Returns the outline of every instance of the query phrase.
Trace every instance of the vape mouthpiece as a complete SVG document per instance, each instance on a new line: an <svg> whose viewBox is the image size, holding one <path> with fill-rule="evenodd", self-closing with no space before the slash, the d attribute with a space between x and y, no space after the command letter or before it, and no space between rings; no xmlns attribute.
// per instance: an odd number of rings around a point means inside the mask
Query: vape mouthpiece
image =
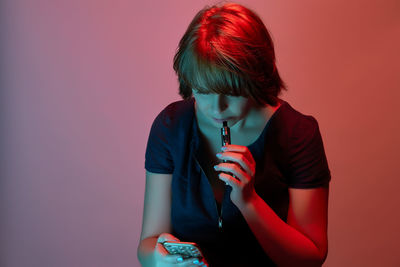
<svg viewBox="0 0 400 267"><path fill-rule="evenodd" d="M227 122L228 121L223 121L223 127L228 127Z"/></svg>

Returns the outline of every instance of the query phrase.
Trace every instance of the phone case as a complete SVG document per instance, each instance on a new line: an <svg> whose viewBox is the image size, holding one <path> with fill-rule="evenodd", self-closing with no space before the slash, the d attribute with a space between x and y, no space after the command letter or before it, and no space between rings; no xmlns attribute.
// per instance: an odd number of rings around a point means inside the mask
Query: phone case
<svg viewBox="0 0 400 267"><path fill-rule="evenodd" d="M203 256L199 248L196 244L197 243L187 242L175 242L167 241L163 243L164 248L171 254L173 255L180 254L184 259L193 257L196 258L202 258Z"/></svg>

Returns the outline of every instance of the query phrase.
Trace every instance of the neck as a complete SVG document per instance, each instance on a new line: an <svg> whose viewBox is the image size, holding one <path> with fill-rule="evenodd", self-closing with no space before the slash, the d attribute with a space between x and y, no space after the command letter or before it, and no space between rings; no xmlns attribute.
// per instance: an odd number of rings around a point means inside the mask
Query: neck
<svg viewBox="0 0 400 267"><path fill-rule="evenodd" d="M238 132L249 129L259 128L261 124L262 125L265 125L265 122L269 120L273 114L280 106L282 102L280 99L276 99L278 100L278 104L276 106L264 105L266 106L252 105L248 108L248 112L236 123L231 127L231 131Z"/></svg>

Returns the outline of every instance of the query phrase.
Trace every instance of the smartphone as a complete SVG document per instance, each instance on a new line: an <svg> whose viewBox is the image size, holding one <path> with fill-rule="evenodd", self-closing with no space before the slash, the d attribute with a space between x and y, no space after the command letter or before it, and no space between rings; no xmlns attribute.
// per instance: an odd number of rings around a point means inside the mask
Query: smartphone
<svg viewBox="0 0 400 267"><path fill-rule="evenodd" d="M180 256L181 254L184 259L191 258L196 258L200 259L204 257L200 249L197 245L196 243L190 242L181 242L171 241L167 241L163 243L164 248L169 252L167 253L174 255L179 254Z"/></svg>

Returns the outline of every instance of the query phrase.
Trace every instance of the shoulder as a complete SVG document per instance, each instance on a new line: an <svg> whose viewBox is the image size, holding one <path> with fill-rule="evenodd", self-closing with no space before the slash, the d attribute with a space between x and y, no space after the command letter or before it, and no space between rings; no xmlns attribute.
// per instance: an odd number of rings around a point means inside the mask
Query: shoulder
<svg viewBox="0 0 400 267"><path fill-rule="evenodd" d="M188 100L181 100L173 102L169 104L164 108L162 110L156 117L153 123L152 128L157 129L164 131L174 132L188 125L188 124L192 119L194 112L194 103L192 98Z"/></svg>
<svg viewBox="0 0 400 267"><path fill-rule="evenodd" d="M181 100L173 102L167 105L160 113L167 119L172 122L175 120L180 119L182 115L187 115L192 109L193 111L193 106L194 102L192 98L187 100Z"/></svg>
<svg viewBox="0 0 400 267"><path fill-rule="evenodd" d="M286 132L288 138L293 139L303 138L307 136L313 136L319 129L318 123L315 117L311 115L307 115L303 113L292 107L288 102L284 101L280 109L279 114L279 118L277 121L280 127L279 128Z"/></svg>
<svg viewBox="0 0 400 267"><path fill-rule="evenodd" d="M328 165L323 142L317 121L313 116L304 114L298 111L289 105L287 105L285 115L287 119L283 120L288 130L283 134L285 138L284 142L285 152L284 152L286 160L285 164L287 168L288 180L289 187L294 188L312 188L326 185L330 180L330 171Z"/></svg>

